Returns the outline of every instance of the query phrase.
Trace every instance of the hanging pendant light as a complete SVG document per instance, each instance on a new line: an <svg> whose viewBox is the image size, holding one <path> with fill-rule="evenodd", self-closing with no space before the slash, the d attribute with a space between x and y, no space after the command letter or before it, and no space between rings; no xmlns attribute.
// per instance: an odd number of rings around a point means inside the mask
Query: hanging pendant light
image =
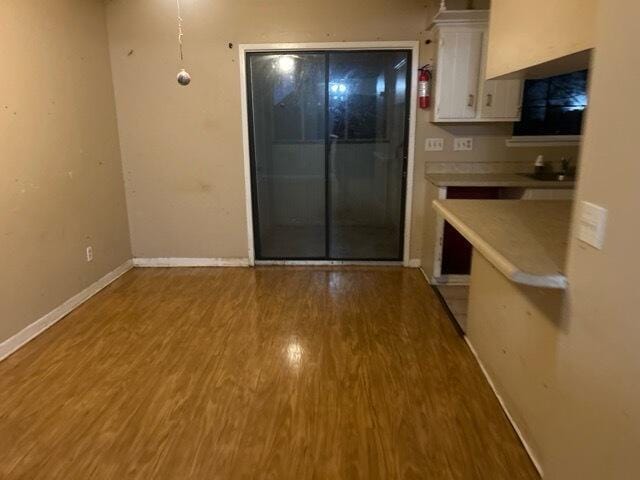
<svg viewBox="0 0 640 480"><path fill-rule="evenodd" d="M178 37L179 55L181 68L184 61L183 52L183 45L182 41L183 33L183 21L181 15L181 7L180 0L176 0L178 13ZM189 73L182 67L179 72L177 76L177 80L180 85L185 86L189 85L191 81L191 77Z"/></svg>
<svg viewBox="0 0 640 480"><path fill-rule="evenodd" d="M191 77L189 73L184 69L181 69L177 76L177 80L179 84L183 86L187 86L191 81Z"/></svg>

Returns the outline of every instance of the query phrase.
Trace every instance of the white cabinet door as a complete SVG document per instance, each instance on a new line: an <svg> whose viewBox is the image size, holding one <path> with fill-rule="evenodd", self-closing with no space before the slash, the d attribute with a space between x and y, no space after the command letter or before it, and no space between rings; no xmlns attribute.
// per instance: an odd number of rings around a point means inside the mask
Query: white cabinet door
<svg viewBox="0 0 640 480"><path fill-rule="evenodd" d="M480 100L480 114L481 118L509 119L516 121L520 119L523 84L522 80L512 79L507 80L491 80L485 82L482 91L482 96Z"/></svg>
<svg viewBox="0 0 640 480"><path fill-rule="evenodd" d="M436 101L435 120L472 119L476 117L478 98L478 86L481 64L481 57L483 42L483 32L479 30L461 30L449 31L443 28L440 33L437 68Z"/></svg>

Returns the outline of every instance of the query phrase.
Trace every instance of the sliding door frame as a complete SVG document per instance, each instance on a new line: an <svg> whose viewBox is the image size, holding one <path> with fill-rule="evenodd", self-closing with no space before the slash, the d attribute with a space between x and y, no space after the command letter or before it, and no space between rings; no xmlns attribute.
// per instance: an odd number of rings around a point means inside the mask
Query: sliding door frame
<svg viewBox="0 0 640 480"><path fill-rule="evenodd" d="M247 236L249 265L255 265L254 230L251 161L250 125L247 84L247 53L261 52L266 53L271 52L284 53L289 51L293 52L316 51L391 50L411 50L411 81L407 144L407 158L405 182L404 188L405 192L404 225L402 264L406 267L413 266L410 258L411 244L411 227L413 196L413 175L415 159L415 142L417 99L417 91L415 79L419 65L419 41L378 41L376 42L350 42L304 43L255 44L239 44L239 54L243 148L245 187L245 202L247 222ZM327 261L278 261L277 264L326 264L330 265L351 264L374 264L378 265L390 262L371 262L325 260ZM263 263L275 263L267 261Z"/></svg>

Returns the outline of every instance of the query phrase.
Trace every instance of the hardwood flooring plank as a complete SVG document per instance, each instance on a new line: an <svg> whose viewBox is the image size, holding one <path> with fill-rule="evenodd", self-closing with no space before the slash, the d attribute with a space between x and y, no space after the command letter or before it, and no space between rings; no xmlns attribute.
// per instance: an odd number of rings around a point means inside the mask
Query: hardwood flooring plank
<svg viewBox="0 0 640 480"><path fill-rule="evenodd" d="M0 479L224 479L247 478L284 479L534 479L538 476L463 339L459 337L435 295L417 271L392 267L264 267L254 268L134 269L0 364Z"/></svg>

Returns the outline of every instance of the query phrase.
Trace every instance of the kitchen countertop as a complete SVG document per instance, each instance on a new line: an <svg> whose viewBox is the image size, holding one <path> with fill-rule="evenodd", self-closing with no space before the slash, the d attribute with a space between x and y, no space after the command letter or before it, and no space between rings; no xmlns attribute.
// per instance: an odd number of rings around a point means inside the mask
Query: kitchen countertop
<svg viewBox="0 0 640 480"><path fill-rule="evenodd" d="M557 188L570 189L575 187L575 181L545 181L529 178L522 174L484 173L448 173L446 174L426 174L425 178L434 185L439 187L458 186L470 187L474 186L483 187L505 187L528 188Z"/></svg>
<svg viewBox="0 0 640 480"><path fill-rule="evenodd" d="M561 289L566 289L567 281L564 272L572 205L572 201L498 200L435 200L432 206L473 245L474 249L479 252L502 273L514 282L532 286Z"/></svg>

